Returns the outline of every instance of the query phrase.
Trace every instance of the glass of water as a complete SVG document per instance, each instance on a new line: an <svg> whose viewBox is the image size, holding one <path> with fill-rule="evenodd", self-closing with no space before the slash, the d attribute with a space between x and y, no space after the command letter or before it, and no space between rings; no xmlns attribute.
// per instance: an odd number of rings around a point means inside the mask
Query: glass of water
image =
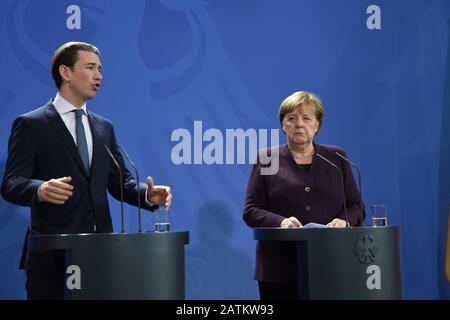
<svg viewBox="0 0 450 320"><path fill-rule="evenodd" d="M387 206L385 205L371 205L372 227L373 226L377 227L380 226L387 226Z"/></svg>
<svg viewBox="0 0 450 320"><path fill-rule="evenodd" d="M166 232L170 231L170 212L169 207L161 206L159 208L154 211L154 231L157 232Z"/></svg>

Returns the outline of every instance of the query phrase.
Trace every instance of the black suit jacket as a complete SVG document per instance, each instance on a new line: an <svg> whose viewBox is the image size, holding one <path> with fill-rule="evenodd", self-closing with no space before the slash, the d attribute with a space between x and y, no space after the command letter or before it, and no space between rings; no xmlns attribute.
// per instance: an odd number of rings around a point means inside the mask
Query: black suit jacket
<svg viewBox="0 0 450 320"><path fill-rule="evenodd" d="M90 173L84 172L81 160L75 142L51 101L47 105L18 117L13 124L8 146L8 158L4 176L1 187L1 194L6 200L19 205L31 207L30 231L39 234L64 234L93 233L96 226L96 232L108 233L113 231L107 196L107 190L115 198L120 200L120 174L104 148L106 144L109 147L121 168L123 176L123 187L124 201L133 205L137 205L137 183L125 166L117 145L113 126L110 121L89 111L88 117L93 140L93 152ZM65 176L72 176L73 194L63 205L56 205L45 202L39 202L37 198L37 190L44 181ZM142 183L140 187L140 201L144 209L152 210L157 206L147 206L145 200L146 184ZM23 255L21 266L23 267Z"/></svg>

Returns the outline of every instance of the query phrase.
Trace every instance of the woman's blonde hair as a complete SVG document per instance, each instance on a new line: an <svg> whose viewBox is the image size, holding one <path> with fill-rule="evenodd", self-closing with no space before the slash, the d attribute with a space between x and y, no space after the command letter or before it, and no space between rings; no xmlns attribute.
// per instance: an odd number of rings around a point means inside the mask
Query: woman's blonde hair
<svg viewBox="0 0 450 320"><path fill-rule="evenodd" d="M319 97L312 93L304 91L298 91L287 97L281 104L279 110L278 117L279 115L280 124L282 125L284 117L291 112L297 107L301 106L303 104L311 104L314 108L314 113L319 123L318 131L322 124L324 113L324 107L322 102Z"/></svg>

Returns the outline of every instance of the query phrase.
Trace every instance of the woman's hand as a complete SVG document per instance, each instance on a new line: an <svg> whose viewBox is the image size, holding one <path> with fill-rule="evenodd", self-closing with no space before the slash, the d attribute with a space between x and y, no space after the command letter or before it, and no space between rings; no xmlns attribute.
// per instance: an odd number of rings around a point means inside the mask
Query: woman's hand
<svg viewBox="0 0 450 320"><path fill-rule="evenodd" d="M297 228L302 227L302 225L298 219L292 216L283 220L282 221L280 225L281 228Z"/></svg>
<svg viewBox="0 0 450 320"><path fill-rule="evenodd" d="M346 227L347 224L346 221L341 219L336 218L334 219L326 225L330 227L338 227L338 228L342 227Z"/></svg>

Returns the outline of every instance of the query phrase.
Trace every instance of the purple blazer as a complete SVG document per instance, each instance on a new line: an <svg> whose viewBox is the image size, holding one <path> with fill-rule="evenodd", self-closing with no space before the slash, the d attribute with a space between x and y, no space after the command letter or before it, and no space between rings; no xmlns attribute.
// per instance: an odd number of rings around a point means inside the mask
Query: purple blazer
<svg viewBox="0 0 450 320"><path fill-rule="evenodd" d="M333 166L315 155L308 174L296 163L286 144L276 147L279 151L279 171L274 175L261 175L260 170L263 165L258 162L254 165L248 182L243 219L251 228L264 227L280 227L281 221L287 217L294 216L304 225L310 222L326 224L336 218L345 219L345 214L342 195L342 184L339 172ZM293 243L262 242L258 241L256 251L256 258L255 279L259 281L276 282L296 282L296 264L295 247ZM334 153L338 152L346 157L345 151L341 148L336 146L314 144L316 152L328 159L339 167L343 171L348 219L351 225L361 224L360 196L355 184L352 172L348 164Z"/></svg>

